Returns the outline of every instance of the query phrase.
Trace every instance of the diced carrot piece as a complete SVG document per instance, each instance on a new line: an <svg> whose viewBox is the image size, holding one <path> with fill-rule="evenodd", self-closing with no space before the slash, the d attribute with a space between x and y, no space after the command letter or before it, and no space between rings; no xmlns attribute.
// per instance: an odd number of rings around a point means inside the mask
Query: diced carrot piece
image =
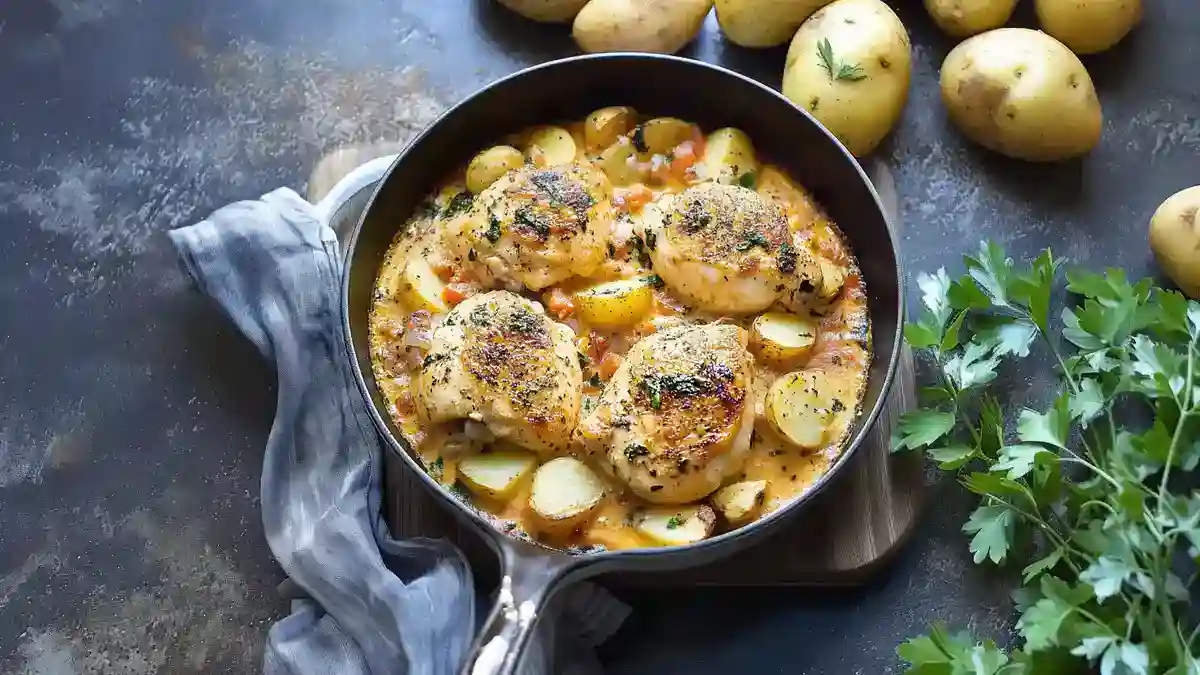
<svg viewBox="0 0 1200 675"><path fill-rule="evenodd" d="M474 289L471 285L464 283L451 283L444 287L442 293L442 299L448 304L452 306L459 304L468 298L472 294Z"/></svg>
<svg viewBox="0 0 1200 675"><path fill-rule="evenodd" d="M623 361L622 357L614 352L608 352L601 361L598 370L600 377L605 380L610 380Z"/></svg>
<svg viewBox="0 0 1200 675"><path fill-rule="evenodd" d="M570 297L559 288L554 288L546 295L545 299L548 310L558 318L562 319L574 313L575 309L574 303Z"/></svg>
<svg viewBox="0 0 1200 675"><path fill-rule="evenodd" d="M636 184L624 195L624 203L630 212L640 211L642 207L653 199L653 192L643 184Z"/></svg>

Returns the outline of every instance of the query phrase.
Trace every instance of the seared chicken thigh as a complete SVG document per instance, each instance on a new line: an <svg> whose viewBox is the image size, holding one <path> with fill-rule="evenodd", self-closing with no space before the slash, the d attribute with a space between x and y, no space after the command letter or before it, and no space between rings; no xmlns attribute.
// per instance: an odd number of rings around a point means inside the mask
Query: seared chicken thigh
<svg viewBox="0 0 1200 675"><path fill-rule="evenodd" d="M490 434L548 457L563 452L578 421L582 376L571 329L548 318L536 303L508 291L495 291L471 297L452 309L433 333L430 350L425 357L414 389L418 413L423 422L437 424L459 421L484 425Z"/></svg>
<svg viewBox="0 0 1200 675"><path fill-rule="evenodd" d="M596 410L580 423L578 436L589 453L640 496L651 502L676 504L697 500L716 490L726 478L739 471L749 449L755 418L753 395L753 361L746 349L747 334L742 328L728 323L667 329L636 342L604 390Z"/></svg>
<svg viewBox="0 0 1200 675"><path fill-rule="evenodd" d="M806 246L797 246L782 210L753 191L739 186L710 182L694 186L677 195L668 195L657 204L645 208L642 216L654 269L670 288L702 310L743 314L763 311L782 298L789 305L801 295L813 292L821 286L821 267Z"/></svg>
<svg viewBox="0 0 1200 675"><path fill-rule="evenodd" d="M536 291L576 275L591 275L606 257L604 244L612 227L611 183L603 172L587 164L567 164L542 168L528 165L506 173L477 196L468 212L448 223L443 232L443 239L451 251L487 285L506 285L513 290L523 286Z"/></svg>

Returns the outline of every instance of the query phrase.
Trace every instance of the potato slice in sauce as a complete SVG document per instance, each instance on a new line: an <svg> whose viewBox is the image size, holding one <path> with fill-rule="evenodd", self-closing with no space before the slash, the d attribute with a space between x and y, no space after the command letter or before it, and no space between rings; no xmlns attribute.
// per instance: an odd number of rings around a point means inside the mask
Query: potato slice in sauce
<svg viewBox="0 0 1200 675"><path fill-rule="evenodd" d="M715 524L715 512L707 505L685 505L677 507L662 507L648 508L635 516L634 525L637 531L655 544L665 546L684 545L701 541L712 534Z"/></svg>

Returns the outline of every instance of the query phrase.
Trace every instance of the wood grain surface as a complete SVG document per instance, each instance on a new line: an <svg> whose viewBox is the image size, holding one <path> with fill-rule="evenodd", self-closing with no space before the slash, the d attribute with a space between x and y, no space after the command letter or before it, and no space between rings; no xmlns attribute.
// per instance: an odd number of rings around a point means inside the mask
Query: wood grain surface
<svg viewBox="0 0 1200 675"><path fill-rule="evenodd" d="M916 526L923 505L924 485L921 456L916 453L893 457L888 451L890 431L896 418L915 404L915 380L912 354L905 347L888 401L862 447L833 483L805 510L767 539L724 560L692 570L662 574L612 575L601 580L613 586L667 585L783 585L806 586L855 585L867 581L903 545ZM447 537L460 546L484 584L496 574L496 562L490 548L476 532L458 522L446 506L432 496L389 452L385 452L385 498L387 519L396 537ZM367 160L397 151L395 143L343 147L330 152L316 164L306 192L311 201L319 200L345 174ZM891 176L882 164L876 161L866 167L894 227L898 227L896 194ZM341 235L356 219L364 200L354 199L349 207L336 214L332 225Z"/></svg>

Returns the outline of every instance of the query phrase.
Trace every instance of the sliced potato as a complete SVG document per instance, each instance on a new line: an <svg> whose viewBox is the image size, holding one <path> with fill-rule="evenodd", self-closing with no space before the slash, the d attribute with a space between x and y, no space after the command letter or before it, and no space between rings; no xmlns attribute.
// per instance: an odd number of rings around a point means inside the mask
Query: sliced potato
<svg viewBox="0 0 1200 675"><path fill-rule="evenodd" d="M750 519L758 510L763 502L768 481L762 480L756 481L742 481L725 487L717 491L712 497L712 503L728 522L732 524L740 524Z"/></svg>
<svg viewBox="0 0 1200 675"><path fill-rule="evenodd" d="M510 146L503 145L490 148L480 152L470 162L466 171L466 186L469 191L476 194L480 193L507 172L521 167L524 163L524 157L520 151Z"/></svg>
<svg viewBox="0 0 1200 675"><path fill-rule="evenodd" d="M634 520L634 526L636 530L656 544L665 546L684 545L701 541L712 534L715 524L715 513L709 505L684 505L677 507L659 507L647 509L637 514Z"/></svg>
<svg viewBox="0 0 1200 675"><path fill-rule="evenodd" d="M546 126L535 129L530 135L526 151L526 155L532 163L538 166L553 166L571 163L575 160L577 148L574 139L568 130L558 126Z"/></svg>
<svg viewBox="0 0 1200 675"><path fill-rule="evenodd" d="M605 487L599 478L586 464L572 457L558 457L542 465L534 475L529 505L537 520L539 530L551 534L566 534L578 527L594 515L605 496Z"/></svg>
<svg viewBox="0 0 1200 675"><path fill-rule="evenodd" d="M780 363L796 363L807 359L816 340L817 332L817 323L808 317L784 312L767 312L756 318L752 325L752 344L763 358Z"/></svg>
<svg viewBox="0 0 1200 675"><path fill-rule="evenodd" d="M445 285L424 257L418 251L414 251L408 258L404 268L403 279L400 290L401 296L406 305L415 310L424 309L434 312L446 312L447 308L442 296Z"/></svg>
<svg viewBox="0 0 1200 675"><path fill-rule="evenodd" d="M694 131L694 126L680 119L667 117L653 118L633 130L634 147L641 152L647 152L651 154L665 154L681 143L692 138Z"/></svg>
<svg viewBox="0 0 1200 675"><path fill-rule="evenodd" d="M756 177L758 165L751 139L743 132L735 128L724 128L713 132L706 138L703 162L705 178L728 184L751 183L746 187L754 187L752 182Z"/></svg>
<svg viewBox="0 0 1200 675"><path fill-rule="evenodd" d="M833 389L820 370L800 370L780 377L769 388L766 399L766 414L771 426L787 440L804 449L818 449L824 446L834 415L832 399Z"/></svg>
<svg viewBox="0 0 1200 675"><path fill-rule="evenodd" d="M636 322L650 310L653 302L652 286L647 279L638 277L602 283L576 293L575 297L576 307L581 319L592 325L601 326L615 326L628 325Z"/></svg>
<svg viewBox="0 0 1200 675"><path fill-rule="evenodd" d="M826 300L831 299L840 292L845 282L846 274L846 269L822 258L817 259L822 272L822 282L818 294L821 299Z"/></svg>
<svg viewBox="0 0 1200 675"><path fill-rule="evenodd" d="M636 124L636 113L633 108L625 106L613 106L600 109L590 114L584 123L584 135L586 147L592 151L599 151L613 144L623 135L627 134Z"/></svg>
<svg viewBox="0 0 1200 675"><path fill-rule="evenodd" d="M648 167L641 163L630 137L622 137L603 151L599 158L599 165L614 185L624 186L639 182L644 182L648 176Z"/></svg>
<svg viewBox="0 0 1200 675"><path fill-rule="evenodd" d="M536 467L537 459L533 454L523 451L508 450L466 456L458 462L458 473L462 481L471 492L484 497L503 500L510 497L522 479Z"/></svg>

